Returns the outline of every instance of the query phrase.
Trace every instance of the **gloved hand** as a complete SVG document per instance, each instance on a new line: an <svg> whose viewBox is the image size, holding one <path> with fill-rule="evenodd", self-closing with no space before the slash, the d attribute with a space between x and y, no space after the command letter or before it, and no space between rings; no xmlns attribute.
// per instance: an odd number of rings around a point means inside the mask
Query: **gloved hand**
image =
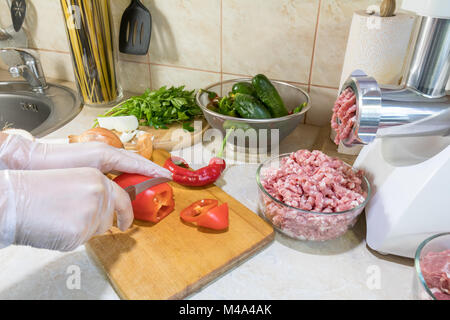
<svg viewBox="0 0 450 320"><path fill-rule="evenodd" d="M77 168L75 169L31 171L12 171L6 170L0 171L0 248L13 244L64 251L70 251L89 240L92 236L102 234L109 230L113 223L114 212L117 212L117 225L123 231L129 228L133 220L133 212L128 194L115 183L104 176L99 170L91 168Z"/></svg>
<svg viewBox="0 0 450 320"><path fill-rule="evenodd" d="M139 155L130 151L115 148L103 143L96 142L67 144L46 144L30 141L18 135L9 135L0 133L0 169L25 170L38 170L89 167L96 168L105 173L115 170L122 172L141 174L147 176L172 178L172 174L167 170L159 166Z"/></svg>

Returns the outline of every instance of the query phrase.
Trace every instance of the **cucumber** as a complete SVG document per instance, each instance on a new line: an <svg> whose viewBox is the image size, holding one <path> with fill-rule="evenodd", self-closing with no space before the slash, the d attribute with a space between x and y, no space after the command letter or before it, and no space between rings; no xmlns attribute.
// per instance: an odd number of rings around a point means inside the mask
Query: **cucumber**
<svg viewBox="0 0 450 320"><path fill-rule="evenodd" d="M257 97L255 89L251 83L247 82L239 82L235 84L234 84L232 88L232 92L233 94L242 93L251 95L255 97Z"/></svg>
<svg viewBox="0 0 450 320"><path fill-rule="evenodd" d="M261 101L250 95L241 93L237 93L235 96L234 107L235 109L242 118L251 119L263 119L272 118L270 113Z"/></svg>
<svg viewBox="0 0 450 320"><path fill-rule="evenodd" d="M265 75L260 74L255 76L252 80L253 87L255 88L258 97L268 108L273 118L277 118L286 116L289 114L277 90L270 81Z"/></svg>

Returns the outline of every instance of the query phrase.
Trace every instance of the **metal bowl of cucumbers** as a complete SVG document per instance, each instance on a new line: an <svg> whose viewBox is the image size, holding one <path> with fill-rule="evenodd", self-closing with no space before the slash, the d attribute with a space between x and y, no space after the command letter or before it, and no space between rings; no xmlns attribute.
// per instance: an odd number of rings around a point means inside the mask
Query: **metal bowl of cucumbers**
<svg viewBox="0 0 450 320"><path fill-rule="evenodd" d="M299 124L303 123L305 114L310 108L310 98L307 92L293 85L281 81L269 80L266 76L259 74L252 78L244 78L229 80L213 84L203 89L199 90L196 96L196 100L211 127L220 130L222 134L229 134L228 142L242 148L261 149L269 149L279 143L291 133Z"/></svg>

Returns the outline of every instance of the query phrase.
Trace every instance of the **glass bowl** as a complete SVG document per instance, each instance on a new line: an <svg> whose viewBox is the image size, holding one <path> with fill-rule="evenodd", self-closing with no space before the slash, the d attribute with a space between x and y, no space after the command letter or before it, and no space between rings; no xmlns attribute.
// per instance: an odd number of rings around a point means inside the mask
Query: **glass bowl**
<svg viewBox="0 0 450 320"><path fill-rule="evenodd" d="M335 239L341 236L354 226L359 216L364 209L371 195L371 189L367 178L363 176L361 188L365 191L367 195L363 203L350 210L332 213L328 213L309 211L290 206L273 197L264 187L262 183L265 179L265 171L269 168L279 168L280 164L280 160L292 154L284 154L268 160L260 165L257 171L257 182L259 189L259 209L265 219L278 231L290 237L298 240L317 241L323 241ZM347 164L351 169L356 170Z"/></svg>
<svg viewBox="0 0 450 320"><path fill-rule="evenodd" d="M415 258L416 281L415 286L415 298L423 300L450 300L450 294L444 293L435 286L440 286L439 281L443 273L439 267L435 270L430 270L430 263L426 261L435 261L432 263L436 266L442 263L436 262L436 259L443 259L438 256L447 250L447 278L450 273L450 263L448 255L450 252L450 232L443 233L432 236L426 239L421 243L416 251ZM450 286L450 280L448 280L447 286Z"/></svg>
<svg viewBox="0 0 450 320"><path fill-rule="evenodd" d="M210 101L207 93L203 90L199 90L196 96L197 104L200 106L207 121L211 127L219 130L224 134L226 130L232 127L244 130L247 137L242 139L237 138L230 141L236 146L248 148L253 145L248 141L248 137L254 136L259 147L267 147L259 145L262 143L267 143L267 145L277 145L295 129L298 125L302 123L306 112L311 108L309 95L303 90L293 85L280 81L270 80L279 93L289 113L302 104L306 103L305 107L298 113L279 118L263 119L247 119L228 116L215 112L207 108ZM231 92L234 84L238 82L246 82L251 83L252 78L241 78L224 81L207 86L204 90L215 92L221 97ZM278 129L278 136L271 133L273 129ZM272 139L272 137L278 137L278 139Z"/></svg>

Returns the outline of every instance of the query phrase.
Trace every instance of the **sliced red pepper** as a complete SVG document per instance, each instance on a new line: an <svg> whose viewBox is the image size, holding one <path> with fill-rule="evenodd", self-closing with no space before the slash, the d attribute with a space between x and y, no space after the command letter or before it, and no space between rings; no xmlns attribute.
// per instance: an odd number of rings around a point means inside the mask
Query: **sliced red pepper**
<svg viewBox="0 0 450 320"><path fill-rule="evenodd" d="M201 215L206 213L211 209L218 206L218 200L212 199L202 199L204 200L197 201L192 204L188 207L181 211L180 216L184 221L189 222L196 222Z"/></svg>
<svg viewBox="0 0 450 320"><path fill-rule="evenodd" d="M148 221L156 223L162 220L174 210L175 204L173 196L173 189L169 184L164 183L148 189L136 196L136 200L132 201L132 206L135 218L139 220ZM124 189L131 185L138 184L152 178L141 175L124 173L113 180Z"/></svg>
<svg viewBox="0 0 450 320"><path fill-rule="evenodd" d="M180 214L181 219L187 222L195 223L199 226L215 230L223 230L228 228L229 222L229 211L227 203L218 206L218 201L213 199L203 199L195 202L188 207L183 210Z"/></svg>
<svg viewBox="0 0 450 320"><path fill-rule="evenodd" d="M229 227L229 211L227 203L221 205L210 209L207 213L200 215L196 222L198 226L216 230L223 230Z"/></svg>

